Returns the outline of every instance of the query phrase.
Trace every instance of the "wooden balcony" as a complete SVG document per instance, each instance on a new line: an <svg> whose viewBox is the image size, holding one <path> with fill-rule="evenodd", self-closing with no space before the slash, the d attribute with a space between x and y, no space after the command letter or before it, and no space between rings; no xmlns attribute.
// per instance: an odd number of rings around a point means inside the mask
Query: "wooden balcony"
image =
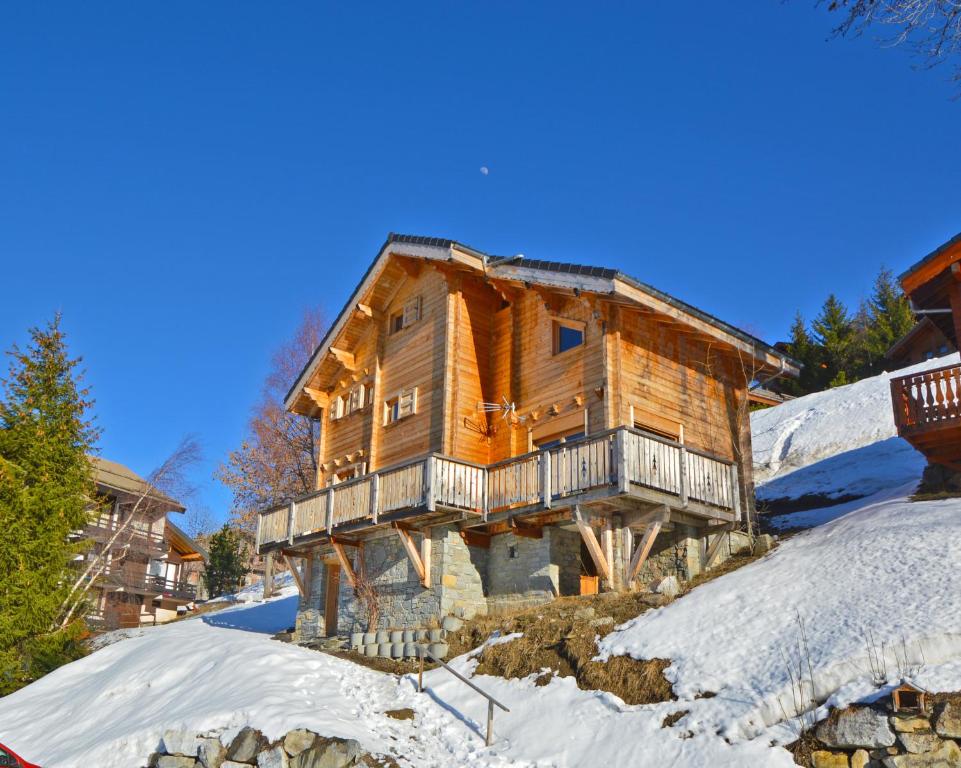
<svg viewBox="0 0 961 768"><path fill-rule="evenodd" d="M961 470L961 366L954 365L891 379L890 383L895 423L899 434L925 455L931 461Z"/></svg>
<svg viewBox="0 0 961 768"><path fill-rule="evenodd" d="M589 506L635 501L665 505L705 520L731 522L741 518L737 468L733 462L626 427L621 428L484 466L433 454L320 490L260 514L258 522L258 551L268 551L418 518L433 521L444 516L480 526L521 515L572 508L575 504Z"/></svg>
<svg viewBox="0 0 961 768"><path fill-rule="evenodd" d="M152 554L164 554L167 550L167 543L163 532L155 532L149 527L135 521L122 530L122 525L109 516L104 515L94 519L85 527L83 535L93 540L105 544L113 540L113 547L128 547L137 551Z"/></svg>

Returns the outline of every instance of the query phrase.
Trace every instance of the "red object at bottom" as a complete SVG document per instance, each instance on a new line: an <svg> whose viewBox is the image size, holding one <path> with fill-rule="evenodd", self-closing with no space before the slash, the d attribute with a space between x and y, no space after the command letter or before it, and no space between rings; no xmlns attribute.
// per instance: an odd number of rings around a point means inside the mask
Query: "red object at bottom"
<svg viewBox="0 0 961 768"><path fill-rule="evenodd" d="M20 757L10 749L2 744L0 744L0 768L41 768L38 765L31 763Z"/></svg>

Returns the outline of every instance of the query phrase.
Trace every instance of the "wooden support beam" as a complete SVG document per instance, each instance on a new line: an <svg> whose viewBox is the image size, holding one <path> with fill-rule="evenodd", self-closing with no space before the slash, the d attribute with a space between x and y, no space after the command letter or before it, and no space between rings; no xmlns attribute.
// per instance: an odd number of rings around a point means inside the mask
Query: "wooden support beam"
<svg viewBox="0 0 961 768"><path fill-rule="evenodd" d="M271 597L273 593L273 566L274 552L269 552L265 554L264 563L263 592L263 598L267 599Z"/></svg>
<svg viewBox="0 0 961 768"><path fill-rule="evenodd" d="M539 539L543 538L543 530L541 526L527 524L512 517L511 522L511 529L514 534L521 537Z"/></svg>
<svg viewBox="0 0 961 768"><path fill-rule="evenodd" d="M351 372L356 371L356 364L354 354L335 347L330 347L329 352L345 369Z"/></svg>
<svg viewBox="0 0 961 768"><path fill-rule="evenodd" d="M303 391L314 403L318 408L325 409L329 407L329 394L317 389L305 386Z"/></svg>
<svg viewBox="0 0 961 768"><path fill-rule="evenodd" d="M646 526L645 530L637 549L632 556L629 566L627 577L628 584L634 581L639 573L641 568L649 555L657 536L662 528L662 523L660 519L655 519Z"/></svg>
<svg viewBox="0 0 961 768"><path fill-rule="evenodd" d="M611 578L611 570L610 565L596 536L593 529L582 513L579 506L574 506L574 518L581 535L596 567L599 574L604 578L610 582Z"/></svg>
<svg viewBox="0 0 961 768"><path fill-rule="evenodd" d="M293 560L289 555L284 554L284 559L293 576L295 582L302 597L306 597L307 595L303 579L300 573L299 573Z"/></svg>
<svg viewBox="0 0 961 768"><path fill-rule="evenodd" d="M416 545L409 529L395 522L394 527L415 570L422 585L429 586L429 551L429 529L424 529L423 538L420 549ZM427 557L426 562L423 556L426 551Z"/></svg>
<svg viewBox="0 0 961 768"><path fill-rule="evenodd" d="M466 545L487 549L490 547L491 539L491 535L474 530L466 529L459 532Z"/></svg>
<svg viewBox="0 0 961 768"><path fill-rule="evenodd" d="M721 526L722 530L718 531L709 545L705 559L704 568L708 569L712 567L720 552L720 549L727 535L727 531L731 530L732 525L728 524L729 525Z"/></svg>
<svg viewBox="0 0 961 768"><path fill-rule="evenodd" d="M349 584L352 588L356 586L356 576L351 562L344 549L344 541L331 539L331 543L332 547L343 572L347 578Z"/></svg>
<svg viewBox="0 0 961 768"><path fill-rule="evenodd" d="M369 305L362 303L358 303L355 307L355 316L359 318L374 320L380 319L382 313Z"/></svg>

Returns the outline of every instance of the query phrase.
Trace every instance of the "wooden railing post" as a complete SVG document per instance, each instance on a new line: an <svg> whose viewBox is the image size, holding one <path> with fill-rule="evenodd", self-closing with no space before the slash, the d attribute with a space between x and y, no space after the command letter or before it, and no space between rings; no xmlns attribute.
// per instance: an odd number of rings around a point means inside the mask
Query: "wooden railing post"
<svg viewBox="0 0 961 768"><path fill-rule="evenodd" d="M433 455L426 457L424 468L424 488L426 509L429 511L435 511L436 505L434 483L434 464L435 460Z"/></svg>
<svg viewBox="0 0 961 768"><path fill-rule="evenodd" d="M334 486L329 486L327 493L327 529L329 535L334 527Z"/></svg>
<svg viewBox="0 0 961 768"><path fill-rule="evenodd" d="M630 478L628 474L628 462L627 429L621 428L616 433L615 439L616 477L616 484L620 493L625 494L629 493Z"/></svg>
<svg viewBox="0 0 961 768"><path fill-rule="evenodd" d="M688 504L688 484L687 461L687 451L682 443L679 447L679 493L681 504L685 508Z"/></svg>
<svg viewBox="0 0 961 768"><path fill-rule="evenodd" d="M258 513L257 520L257 529L256 540L257 544L258 552L260 547L263 543L262 537L263 521L263 513Z"/></svg>
<svg viewBox="0 0 961 768"><path fill-rule="evenodd" d="M542 498L542 503L545 509L550 509L552 505L551 468L551 456L550 451L546 450L541 452L540 456L541 462L541 476Z"/></svg>
<svg viewBox="0 0 961 768"><path fill-rule="evenodd" d="M375 526L378 522L378 508L379 486L379 475L375 473L371 476L370 505L370 517Z"/></svg>
<svg viewBox="0 0 961 768"><path fill-rule="evenodd" d="M289 505L287 530L288 536L288 543L293 545L295 533L295 523L296 505L294 501L291 501Z"/></svg>
<svg viewBox="0 0 961 768"><path fill-rule="evenodd" d="M741 510L740 487L738 467L736 462L730 466L730 476L732 499L732 505L736 521L741 521Z"/></svg>

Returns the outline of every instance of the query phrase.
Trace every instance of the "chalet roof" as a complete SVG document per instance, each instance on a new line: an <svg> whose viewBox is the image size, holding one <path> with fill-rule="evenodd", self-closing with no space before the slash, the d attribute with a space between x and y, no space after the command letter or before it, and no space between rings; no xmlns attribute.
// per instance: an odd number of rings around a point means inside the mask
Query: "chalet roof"
<svg viewBox="0 0 961 768"><path fill-rule="evenodd" d="M165 521L166 530L165 534L170 545L177 553L190 559L201 559L205 562L209 560L208 552L197 542L168 518ZM195 555L196 557L191 558L190 555Z"/></svg>
<svg viewBox="0 0 961 768"><path fill-rule="evenodd" d="M899 281L903 282L924 267L930 265L935 267L935 263L948 252L961 243L961 233L959 233L947 241L939 246L909 268L899 276Z"/></svg>
<svg viewBox="0 0 961 768"><path fill-rule="evenodd" d="M371 263L339 314L338 319L328 330L318 347L284 399L289 408L322 355L341 328L341 320L358 301L358 296L392 245L400 244L423 250L432 249L455 250L476 257L487 274L496 277L542 283L546 285L563 286L566 278L578 277L607 283L596 288L599 292L614 293L618 282L689 318L693 318L723 334L733 337L756 354L776 359L783 373L797 375L802 365L790 356L754 336L703 311L616 269L528 258L521 256L495 256L452 239L405 234L389 233L375 260Z"/></svg>
<svg viewBox="0 0 961 768"><path fill-rule="evenodd" d="M100 487L119 492L139 496L145 492L148 497L164 505L168 505L170 511L185 512L185 507L162 492L149 484L149 482L122 464L91 455L90 460L94 470L94 477L96 484Z"/></svg>
<svg viewBox="0 0 961 768"><path fill-rule="evenodd" d="M919 336L925 332L939 334L947 343L948 339L944 335L939 327L931 320L930 316L922 316L920 320L907 332L890 347L885 354L885 358L889 359L897 356L910 344Z"/></svg>

